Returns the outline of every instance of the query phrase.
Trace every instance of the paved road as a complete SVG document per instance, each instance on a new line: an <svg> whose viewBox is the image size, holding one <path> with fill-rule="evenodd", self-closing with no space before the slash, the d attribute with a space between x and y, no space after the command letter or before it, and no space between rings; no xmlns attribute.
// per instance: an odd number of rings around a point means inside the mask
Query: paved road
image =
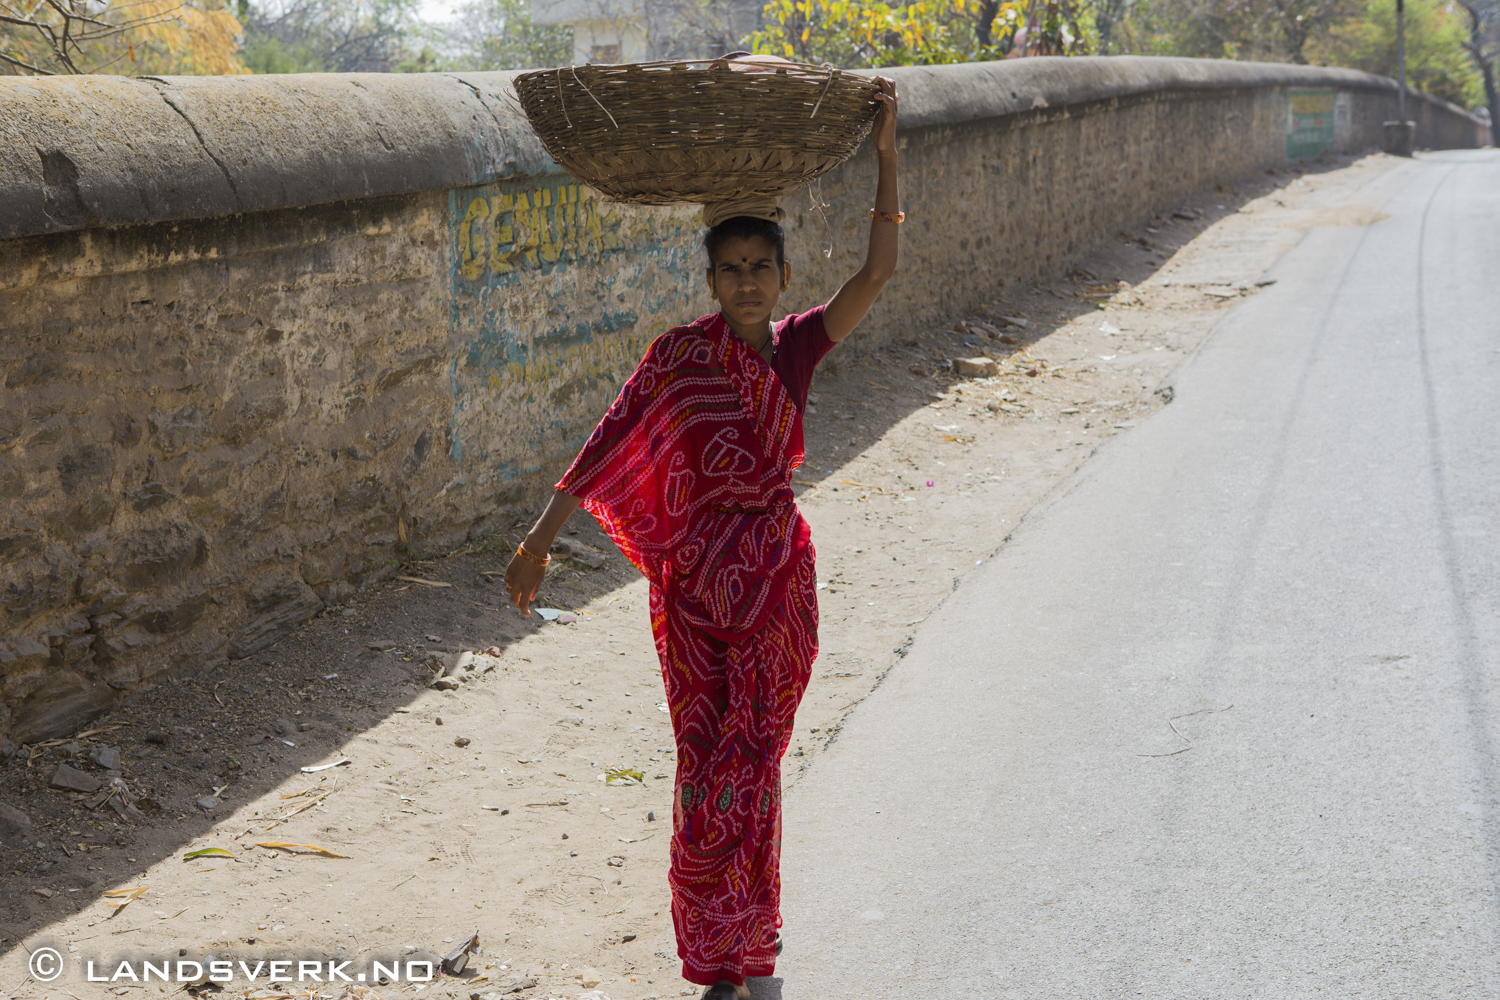
<svg viewBox="0 0 1500 1000"><path fill-rule="evenodd" d="M1500 152L1436 153L1387 173L1363 194L1390 216L1371 226L1314 229L1269 272L1279 283L1239 305L1175 379L1176 402L1103 448L921 627L909 654L852 717L838 741L788 795L785 845L787 948L776 979L757 982L757 995L803 998L1178 997L1500 997L1500 256Z"/></svg>

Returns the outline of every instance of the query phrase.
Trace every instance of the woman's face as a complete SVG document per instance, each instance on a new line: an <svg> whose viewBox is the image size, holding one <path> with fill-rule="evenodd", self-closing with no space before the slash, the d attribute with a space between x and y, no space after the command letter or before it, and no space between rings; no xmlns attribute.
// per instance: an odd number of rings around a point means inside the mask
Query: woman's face
<svg viewBox="0 0 1500 1000"><path fill-rule="evenodd" d="M757 326L768 321L791 275L789 264L777 265L775 245L763 237L731 238L719 247L714 266L708 273L710 288L720 304L726 318L733 326Z"/></svg>

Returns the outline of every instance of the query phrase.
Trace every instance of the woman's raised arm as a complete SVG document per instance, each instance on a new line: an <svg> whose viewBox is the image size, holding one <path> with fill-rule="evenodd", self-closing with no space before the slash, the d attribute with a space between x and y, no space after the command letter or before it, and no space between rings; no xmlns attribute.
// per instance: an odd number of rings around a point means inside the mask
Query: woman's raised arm
<svg viewBox="0 0 1500 1000"><path fill-rule="evenodd" d="M882 106L872 132L878 157L879 175L874 209L876 213L892 217L892 221L872 217L867 256L862 268L848 279L828 303L824 315L824 326L830 341L839 342L850 334L864 317L895 270L897 258L899 203L895 141L897 98L894 82L888 78L878 76Z"/></svg>

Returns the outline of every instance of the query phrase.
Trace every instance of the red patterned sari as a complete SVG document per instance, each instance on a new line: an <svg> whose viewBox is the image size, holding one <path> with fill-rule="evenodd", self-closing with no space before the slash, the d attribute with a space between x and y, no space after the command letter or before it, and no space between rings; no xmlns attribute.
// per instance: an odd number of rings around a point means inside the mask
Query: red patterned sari
<svg viewBox="0 0 1500 1000"><path fill-rule="evenodd" d="M715 314L662 335L651 347L557 488L578 497L650 582L653 633L663 672L678 753L670 874L673 917L685 979L705 985L774 973L774 935L780 924L780 767L817 650L817 611L813 547L791 490L791 473L803 460L802 417L770 367Z"/></svg>

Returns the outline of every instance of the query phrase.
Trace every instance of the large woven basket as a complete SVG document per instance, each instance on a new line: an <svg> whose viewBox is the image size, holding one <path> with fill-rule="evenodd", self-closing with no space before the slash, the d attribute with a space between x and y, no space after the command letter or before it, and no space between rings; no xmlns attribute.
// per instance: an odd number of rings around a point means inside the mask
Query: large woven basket
<svg viewBox="0 0 1500 1000"><path fill-rule="evenodd" d="M522 107L548 153L574 177L622 202L656 205L725 201L753 194L779 196L816 179L851 156L869 132L878 110L875 81L836 69L790 63L733 65L722 60L578 66L524 73L513 81Z"/></svg>

